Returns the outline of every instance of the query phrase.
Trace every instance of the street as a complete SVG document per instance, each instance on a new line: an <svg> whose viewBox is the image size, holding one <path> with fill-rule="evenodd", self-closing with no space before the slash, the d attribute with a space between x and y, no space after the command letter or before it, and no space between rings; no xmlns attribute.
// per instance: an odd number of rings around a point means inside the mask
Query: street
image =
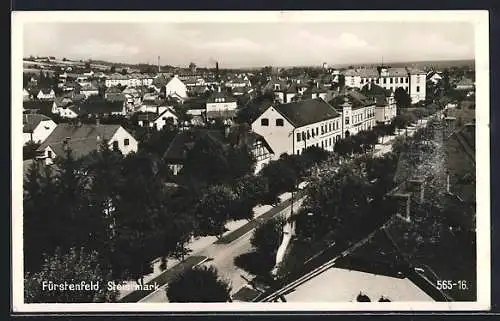
<svg viewBox="0 0 500 321"><path fill-rule="evenodd" d="M213 266L217 268L220 276L231 283L232 289L231 294L235 293L247 283L242 275L248 279L253 278L245 272L234 265L234 258L240 255L251 251L252 247L250 241L252 235L253 229L228 244L220 243L215 243L200 251L191 255L202 256L209 258L203 264L209 266ZM148 295L139 302L168 302L164 285L158 290ZM272 217L275 217L281 215L283 216L289 212L292 204L290 204L280 211L275 213ZM298 210L302 200L295 200L293 208L294 212Z"/></svg>

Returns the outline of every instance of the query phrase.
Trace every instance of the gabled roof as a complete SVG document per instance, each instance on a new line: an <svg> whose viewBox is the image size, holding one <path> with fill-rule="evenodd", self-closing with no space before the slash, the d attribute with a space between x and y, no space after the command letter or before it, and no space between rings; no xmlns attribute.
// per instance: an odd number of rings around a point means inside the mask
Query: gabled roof
<svg viewBox="0 0 500 321"><path fill-rule="evenodd" d="M102 140L110 140L121 126L117 125L99 124L101 125L89 124L76 125L64 123L58 125L42 144L38 149L38 151L42 151L49 146L57 156L64 156L65 141L67 137L69 140L68 145L73 152L74 157L79 158L88 154L98 148Z"/></svg>
<svg viewBox="0 0 500 321"><path fill-rule="evenodd" d="M44 112L50 112L54 103L51 101L44 101L36 100L34 101L24 101L23 104L23 108L27 110L38 110Z"/></svg>
<svg viewBox="0 0 500 321"><path fill-rule="evenodd" d="M40 90L43 94L47 95L52 93L51 92L54 90L51 88L41 88Z"/></svg>
<svg viewBox="0 0 500 321"><path fill-rule="evenodd" d="M338 117L340 114L335 109L335 108L320 98L313 99L309 99L285 104L280 104L273 107L281 114L296 128Z"/></svg>
<svg viewBox="0 0 500 321"><path fill-rule="evenodd" d="M106 89L106 94L115 93L122 93L122 91L119 87L115 86L112 86Z"/></svg>
<svg viewBox="0 0 500 321"><path fill-rule="evenodd" d="M56 97L54 101L57 107L65 107L72 103L72 100L70 98L66 97Z"/></svg>
<svg viewBox="0 0 500 321"><path fill-rule="evenodd" d="M330 102L335 108L341 110L346 98L352 105L353 109L361 108L367 106L374 105L375 101L365 96L359 92L354 90L351 90L346 93L342 95L339 95L333 98Z"/></svg>
<svg viewBox="0 0 500 321"><path fill-rule="evenodd" d="M108 93L110 94L106 94L106 101L110 101L114 102L117 101L122 102L128 99L126 97L123 93Z"/></svg>
<svg viewBox="0 0 500 321"><path fill-rule="evenodd" d="M83 102L78 105L79 109L79 114L109 114L113 113L122 112L124 107L123 101L108 101L100 99L93 99L91 100L87 100Z"/></svg>
<svg viewBox="0 0 500 321"><path fill-rule="evenodd" d="M221 130L205 129L198 129L192 128L191 130L178 132L172 141L170 145L164 154L163 159L169 162L185 161L186 153L193 147L195 142L202 136L206 136L215 141L223 143L225 139L223 132Z"/></svg>
<svg viewBox="0 0 500 321"><path fill-rule="evenodd" d="M231 102L235 102L237 101L235 98L224 92L215 92L210 95L211 96L207 99L207 103L216 103L215 99L218 98L224 98L224 103Z"/></svg>
<svg viewBox="0 0 500 321"><path fill-rule="evenodd" d="M32 133L37 126L38 126L41 121L51 120L51 118L41 114L24 114L23 117L23 133Z"/></svg>

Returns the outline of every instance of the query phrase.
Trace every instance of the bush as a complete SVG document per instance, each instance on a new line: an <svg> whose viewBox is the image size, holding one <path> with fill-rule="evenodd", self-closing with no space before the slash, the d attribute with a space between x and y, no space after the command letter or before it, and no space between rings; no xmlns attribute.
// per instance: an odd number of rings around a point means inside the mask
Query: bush
<svg viewBox="0 0 500 321"><path fill-rule="evenodd" d="M230 295L231 287L226 281L219 278L218 271L213 267L202 266L187 270L181 274L168 285L166 292L169 302L179 302L183 303L196 302L227 302L231 300Z"/></svg>

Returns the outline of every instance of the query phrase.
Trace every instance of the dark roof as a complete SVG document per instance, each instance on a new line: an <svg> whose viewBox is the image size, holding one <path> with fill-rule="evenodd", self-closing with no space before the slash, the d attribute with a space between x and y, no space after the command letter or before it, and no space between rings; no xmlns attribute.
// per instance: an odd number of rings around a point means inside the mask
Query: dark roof
<svg viewBox="0 0 500 321"><path fill-rule="evenodd" d="M210 95L211 96L207 99L207 103L216 103L215 99L218 98L223 98L225 99L224 102L236 102L236 99L228 94L224 92L215 92Z"/></svg>
<svg viewBox="0 0 500 321"><path fill-rule="evenodd" d="M87 100L83 102L78 105L80 114L109 114L115 112L122 112L124 107L122 101L109 101L98 99L100 100L96 100Z"/></svg>
<svg viewBox="0 0 500 321"><path fill-rule="evenodd" d="M341 110L346 98L352 104L352 108L355 109L375 104L375 101L354 90L351 90L344 94L335 97L330 101L330 105L331 103L336 108Z"/></svg>
<svg viewBox="0 0 500 321"><path fill-rule="evenodd" d="M224 133L220 130L206 129L197 129L193 128L187 131L178 132L172 141L170 145L164 154L163 159L168 162L172 162L185 161L186 153L193 147L196 140L203 136L207 136L212 139L216 141L223 142L225 141Z"/></svg>
<svg viewBox="0 0 500 321"><path fill-rule="evenodd" d="M87 124L75 125L64 123L58 125L37 150L42 151L48 146L52 149L57 156L64 156L64 142L68 136L69 138L69 145L73 152L73 155L77 158L84 156L97 149L97 148L102 140L110 140L116 132L121 126L119 125L99 124L101 125Z"/></svg>
<svg viewBox="0 0 500 321"><path fill-rule="evenodd" d="M290 123L296 127L300 127L326 120L338 117L339 115L335 108L320 98L316 98L314 99L309 99L275 106L275 109L287 119Z"/></svg>
<svg viewBox="0 0 500 321"><path fill-rule="evenodd" d="M107 93L106 96L106 100L109 101L118 101L122 102L128 99L126 97L123 93Z"/></svg>
<svg viewBox="0 0 500 321"><path fill-rule="evenodd" d="M367 97L375 100L377 106L385 106L387 103L387 97L391 95L389 91L377 85L373 84L366 84L366 85L362 87L361 92L363 95Z"/></svg>
<svg viewBox="0 0 500 321"><path fill-rule="evenodd" d="M37 110L41 111L50 112L54 103L51 101L41 101L37 100L35 101L27 101L23 102L23 108L29 110Z"/></svg>
<svg viewBox="0 0 500 321"><path fill-rule="evenodd" d="M122 91L119 87L115 86L113 86L106 89L106 94L117 93L122 93Z"/></svg>
<svg viewBox="0 0 500 321"><path fill-rule="evenodd" d="M23 133L32 133L33 131L38 125L41 121L47 120L51 120L51 118L41 114L24 114L23 117Z"/></svg>
<svg viewBox="0 0 500 321"><path fill-rule="evenodd" d="M48 95L46 94L50 94L53 89L51 88L42 88L39 90L43 92L41 93Z"/></svg>

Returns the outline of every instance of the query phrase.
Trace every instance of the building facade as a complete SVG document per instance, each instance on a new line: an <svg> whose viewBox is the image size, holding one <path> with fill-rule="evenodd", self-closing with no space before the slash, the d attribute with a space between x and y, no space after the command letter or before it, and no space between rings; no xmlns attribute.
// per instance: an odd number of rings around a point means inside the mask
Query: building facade
<svg viewBox="0 0 500 321"><path fill-rule="evenodd" d="M353 88L357 88L361 89L366 83L373 83L383 88L394 92L397 88L402 88L410 95L413 104L426 99L426 72L417 69L403 68L377 67L376 68L368 68L350 69L343 72L345 79L345 85Z"/></svg>

